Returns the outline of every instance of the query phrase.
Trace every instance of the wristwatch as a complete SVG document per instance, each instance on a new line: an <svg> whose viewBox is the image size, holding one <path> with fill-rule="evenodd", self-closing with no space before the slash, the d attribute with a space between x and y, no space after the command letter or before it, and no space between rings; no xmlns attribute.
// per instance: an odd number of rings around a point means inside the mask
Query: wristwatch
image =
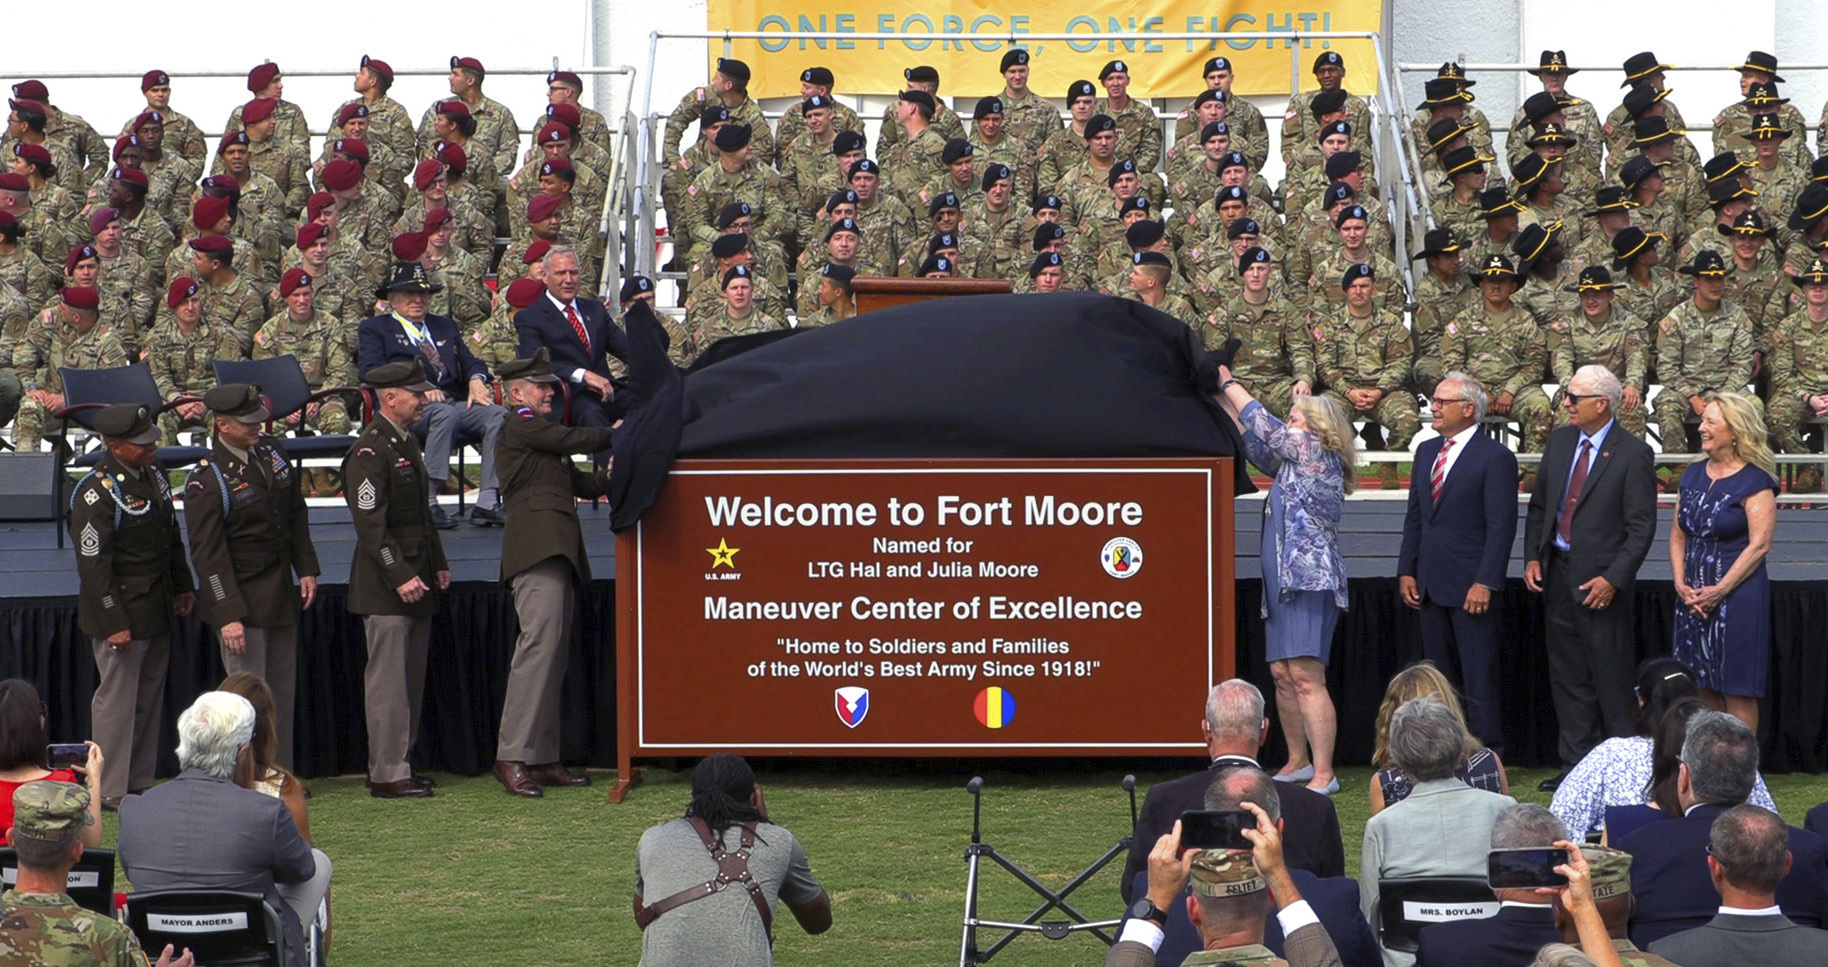
<svg viewBox="0 0 1828 967"><path fill-rule="evenodd" d="M1165 927L1168 916L1167 912L1158 908L1147 898L1141 898L1134 903L1128 912L1129 918L1152 921L1159 927Z"/></svg>

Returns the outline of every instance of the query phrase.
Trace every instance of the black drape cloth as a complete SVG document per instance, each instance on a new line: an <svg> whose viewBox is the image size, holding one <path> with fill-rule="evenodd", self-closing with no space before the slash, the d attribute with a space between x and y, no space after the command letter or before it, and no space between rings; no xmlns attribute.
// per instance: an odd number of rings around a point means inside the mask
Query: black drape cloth
<svg viewBox="0 0 1828 967"><path fill-rule="evenodd" d="M436 621L416 767L474 775L489 768L518 624L509 592L494 584L454 585ZM1762 709L1763 769L1773 772L1828 770L1828 598L1828 582L1774 583L1770 691ZM345 589L328 586L301 626L296 771L307 777L362 772L367 764L362 685L365 650L360 619L344 612ZM1395 578L1352 580L1349 611L1338 625L1328 680L1339 714L1338 763L1363 764L1370 759L1376 712L1388 677L1421 656L1417 618L1398 598ZM95 669L88 642L77 630L74 599L17 599L0 603L0 677L22 677L34 682L46 699L51 742L87 738ZM615 757L614 584L601 580L580 592L563 701L564 757L569 761L612 767ZM1507 763L1522 766L1555 765L1556 732L1542 641L1541 599L1513 580L1502 595L1507 632L1501 648ZM176 774L174 721L181 710L224 677L213 640L192 617L174 639L162 738L161 775ZM1238 668L1273 700L1273 686L1264 657L1258 580L1238 584ZM1639 583L1636 601L1639 658L1667 651L1675 598L1671 585ZM1275 737L1265 761L1275 764L1284 756Z"/></svg>

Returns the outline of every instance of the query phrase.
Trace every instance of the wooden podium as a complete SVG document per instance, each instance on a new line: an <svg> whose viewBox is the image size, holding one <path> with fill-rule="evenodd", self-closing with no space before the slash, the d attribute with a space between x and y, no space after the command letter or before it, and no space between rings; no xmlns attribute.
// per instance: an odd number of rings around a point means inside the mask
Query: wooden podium
<svg viewBox="0 0 1828 967"><path fill-rule="evenodd" d="M922 278L859 276L854 279L852 285L859 313L867 312L913 302L950 297L1009 293L1012 286L1004 279Z"/></svg>

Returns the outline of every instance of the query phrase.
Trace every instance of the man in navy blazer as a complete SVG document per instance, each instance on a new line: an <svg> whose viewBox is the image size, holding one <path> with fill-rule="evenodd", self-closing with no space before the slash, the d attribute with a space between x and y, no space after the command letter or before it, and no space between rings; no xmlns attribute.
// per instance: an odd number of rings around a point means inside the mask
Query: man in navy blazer
<svg viewBox="0 0 1828 967"><path fill-rule="evenodd" d="M1383 967L1382 952L1361 910L1357 881L1339 874L1323 877L1290 867L1289 874L1301 897L1308 902L1337 949L1343 967ZM1290 793L1297 790L1319 796L1297 784L1277 784L1262 770L1250 765L1215 767L1211 774L1210 790L1194 808L1237 809L1242 801L1251 801L1265 810L1280 831L1287 831L1287 817L1280 812ZM1157 964L1179 964L1188 955L1204 948L1200 933L1190 920L1185 902L1170 905L1162 944L1157 953ZM1263 944L1280 957L1285 955L1285 937L1279 921L1272 911L1266 922ZM1144 869L1130 878L1131 896L1144 897L1147 893L1148 870ZM1291 844L1287 835L1283 839L1285 864Z"/></svg>
<svg viewBox="0 0 1828 967"><path fill-rule="evenodd" d="M1526 588L1544 593L1545 634L1552 699L1558 723L1561 773L1538 786L1544 792L1553 792L1569 769L1605 738L1633 735L1637 705L1630 686L1635 679L1634 589L1636 577L1656 534L1656 479L1651 448L1622 427L1614 416L1623 390L1617 376L1601 365L1580 368L1567 383L1564 404L1570 422L1550 433L1529 502L1523 546Z"/></svg>
<svg viewBox="0 0 1828 967"><path fill-rule="evenodd" d="M1256 686L1239 678L1216 684L1209 693L1201 726L1211 760L1207 770L1154 785L1148 791L1139 816L1131 850L1119 888L1126 903L1143 894L1133 888L1137 875L1147 873L1147 857L1156 840L1170 831L1183 812L1204 809L1208 788L1219 769L1235 766L1261 767L1254 756L1269 735L1263 695ZM1343 844L1337 813L1331 799L1298 783L1287 783L1280 790L1280 813L1289 831L1283 842L1284 861L1291 871L1304 870L1323 878L1345 876Z"/></svg>
<svg viewBox="0 0 1828 967"><path fill-rule="evenodd" d="M1758 749L1756 735L1739 720L1723 712L1705 711L1690 719L1681 752L1676 791L1685 814L1649 824L1613 845L1632 855L1632 890L1637 902L1630 937L1643 950L1665 937L1708 924L1719 913L1720 901L1708 861L1715 821L1748 798L1757 776ZM1828 852L1821 837L1803 830L1786 828L1791 867L1776 885L1775 904L1795 924L1819 928L1828 917Z"/></svg>
<svg viewBox="0 0 1828 967"><path fill-rule="evenodd" d="M1535 889L1494 889L1493 894L1500 902L1499 911L1490 918L1457 920L1429 925L1420 931L1415 967L1456 967L1473 964L1482 967L1527 967L1543 945L1563 941L1556 919L1555 897L1538 894ZM1566 832L1560 821L1541 804L1512 804L1497 815L1489 840L1493 850L1549 848L1566 841Z"/></svg>
<svg viewBox="0 0 1828 967"><path fill-rule="evenodd" d="M1686 967L1736 967L1743 964L1783 967L1828 964L1828 931L1798 925L1772 908L1779 905L1775 894L1782 877L1793 867L1794 857L1789 849L1789 831L1779 816L1761 807L1744 804L1733 807L1714 820L1710 832L1708 868L1721 902L1717 915L1705 925L1663 938L1652 951Z"/></svg>
<svg viewBox="0 0 1828 967"><path fill-rule="evenodd" d="M546 294L515 315L513 321L519 337L519 358L531 358L539 347L549 351L553 373L571 385L570 423L579 426L610 426L623 410L607 363L610 356L627 362L626 334L611 320L601 301L577 296L581 281L580 258L570 246L555 246L545 258Z"/></svg>
<svg viewBox="0 0 1828 967"><path fill-rule="evenodd" d="M371 370L391 362L421 361L435 390L427 392L427 402L413 430L424 434L424 456L435 525L444 530L456 526L456 520L437 504L436 497L450 473L450 458L459 431L481 439L481 483L470 521L479 527L501 524L495 466L496 444L507 410L495 404L489 371L468 349L453 319L428 313L429 294L440 289L418 262L395 262L392 280L377 294L389 302L390 313L364 320L359 327L358 375L365 380Z"/></svg>
<svg viewBox="0 0 1828 967"><path fill-rule="evenodd" d="M1400 588L1405 604L1419 611L1424 656L1457 683L1466 697L1470 731L1486 746L1498 751L1503 744L1498 655L1500 623L1494 599L1503 586L1518 522L1517 461L1509 449L1480 431L1489 397L1474 377L1455 371L1439 381L1430 403L1436 437L1421 443L1416 452L1398 566Z"/></svg>

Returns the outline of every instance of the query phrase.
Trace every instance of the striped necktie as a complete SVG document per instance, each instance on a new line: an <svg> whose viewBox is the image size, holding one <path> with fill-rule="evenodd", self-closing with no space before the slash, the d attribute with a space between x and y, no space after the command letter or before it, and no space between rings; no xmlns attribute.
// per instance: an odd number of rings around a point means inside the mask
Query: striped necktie
<svg viewBox="0 0 1828 967"><path fill-rule="evenodd" d="M1431 499L1433 503L1438 503L1447 467L1449 452L1455 441L1451 437L1446 439L1433 465L1430 478L1431 486Z"/></svg>

